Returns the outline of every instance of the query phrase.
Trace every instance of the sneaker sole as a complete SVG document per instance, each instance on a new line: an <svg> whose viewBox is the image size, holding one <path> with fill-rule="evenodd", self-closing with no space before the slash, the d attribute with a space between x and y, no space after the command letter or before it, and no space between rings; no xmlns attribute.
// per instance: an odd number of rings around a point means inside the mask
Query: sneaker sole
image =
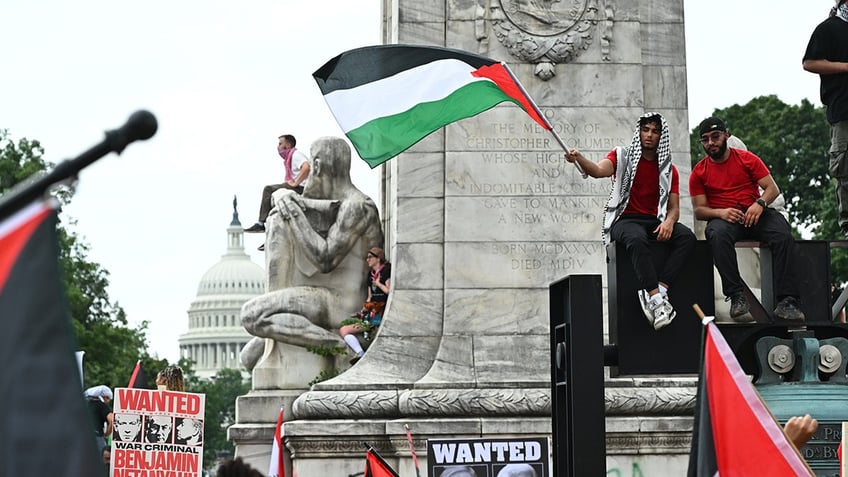
<svg viewBox="0 0 848 477"><path fill-rule="evenodd" d="M666 320L655 320L653 324L653 326L655 330L659 330L671 324L672 322L676 317L676 312L672 312Z"/></svg>

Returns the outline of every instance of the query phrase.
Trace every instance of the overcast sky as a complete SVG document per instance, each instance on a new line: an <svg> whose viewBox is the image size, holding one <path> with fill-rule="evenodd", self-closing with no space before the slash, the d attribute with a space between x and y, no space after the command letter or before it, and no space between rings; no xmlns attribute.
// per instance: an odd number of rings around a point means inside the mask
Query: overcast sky
<svg viewBox="0 0 848 477"><path fill-rule="evenodd" d="M75 229L91 246L89 257L110 271L110 297L124 307L132 322L148 320L151 350L169 361L178 358L177 336L187 330L187 311L201 276L226 250L226 228L231 221L233 195L238 195L241 222L246 225L255 220L262 186L281 175L275 137L284 132L294 133L305 150L317 137L341 134L310 74L327 60L345 50L380 43L380 0L271 1L227 2L212 0L125 2L110 0L27 0L0 5L0 128L7 128L13 138L39 139L52 163L74 156L103 139L102 131L120 126L134 109L147 108L159 118L159 132L151 141L130 145L121 157L108 156L82 171L77 193L66 213L79 222ZM806 98L818 104L818 77L803 71L799 64L812 29L827 16L832 0L685 0L690 128L714 110L773 93L792 105ZM354 183L377 200L379 174L357 159L353 166ZM264 266L263 255L255 250L263 236L246 234L246 247L256 263Z"/></svg>

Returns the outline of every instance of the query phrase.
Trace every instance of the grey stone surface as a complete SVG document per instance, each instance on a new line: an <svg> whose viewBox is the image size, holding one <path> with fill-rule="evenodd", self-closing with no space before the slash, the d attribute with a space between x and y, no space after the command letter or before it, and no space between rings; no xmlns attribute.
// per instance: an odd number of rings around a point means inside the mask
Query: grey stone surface
<svg viewBox="0 0 848 477"><path fill-rule="evenodd" d="M328 475L361 470L362 449L349 443L366 435L403 475L413 470L402 427L409 422L422 460L424 437L544 435L551 433L548 284L571 274L606 274L605 251L601 242L600 217L611 187L608 180L583 179L572 165L564 163L558 142L514 104L505 103L437 131L383 166L382 205L386 245L393 264L392 291L382 328L365 357L342 375L318 384L293 404L294 419L284 429L298 475ZM507 62L569 148L575 148L598 161L614 147L630 144L636 118L646 110L658 110L670 122L673 162L680 171L682 222L693 225L688 190L689 152L682 0L663 2L658 0L561 2L551 8L597 9L570 29L544 37L537 33L569 22L525 23L503 7L512 1L449 0L430 3L408 0L391 0L386 3L384 37L388 42L439 45L470 51ZM688 450L695 385L691 382L659 379L610 380L606 389L608 465L620 469L651 469L654 475L682 475ZM579 49L562 45L568 39ZM514 32L514 42L503 32Z"/></svg>
<svg viewBox="0 0 848 477"><path fill-rule="evenodd" d="M340 138L320 138L312 146L313 165L308 183L301 196L283 188L272 195L275 205L269 217L266 235L266 256L269 292L248 301L242 308L242 323L255 340L267 339L262 356L244 358L254 373L254 389L283 389L302 388L323 369L329 369L333 364L326 359L305 350L307 346L344 346L337 334L341 321L360 309L366 294L367 267L362 259L371 247L383 244L383 235L378 212L374 202L353 185L350 178L350 147Z"/></svg>

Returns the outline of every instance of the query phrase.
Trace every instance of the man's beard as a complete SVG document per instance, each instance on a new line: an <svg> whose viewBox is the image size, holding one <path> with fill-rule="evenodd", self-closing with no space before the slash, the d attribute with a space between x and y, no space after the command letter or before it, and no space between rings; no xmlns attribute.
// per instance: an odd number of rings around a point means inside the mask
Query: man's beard
<svg viewBox="0 0 848 477"><path fill-rule="evenodd" d="M712 159L717 160L722 158L726 152L728 147L726 140L719 148L715 153L712 153L707 150L707 153Z"/></svg>

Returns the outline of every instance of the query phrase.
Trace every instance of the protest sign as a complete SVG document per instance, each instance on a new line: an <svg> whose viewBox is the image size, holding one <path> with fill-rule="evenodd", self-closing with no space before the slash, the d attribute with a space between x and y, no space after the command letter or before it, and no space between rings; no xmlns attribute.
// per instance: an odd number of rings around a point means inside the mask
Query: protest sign
<svg viewBox="0 0 848 477"><path fill-rule="evenodd" d="M113 418L114 427L110 477L197 477L202 474L203 432L205 405L205 395L192 393L132 388L116 388L114 395Z"/></svg>
<svg viewBox="0 0 848 477"><path fill-rule="evenodd" d="M427 439L428 477L549 477L549 439L545 437L517 437L493 439L482 438L468 439Z"/></svg>

